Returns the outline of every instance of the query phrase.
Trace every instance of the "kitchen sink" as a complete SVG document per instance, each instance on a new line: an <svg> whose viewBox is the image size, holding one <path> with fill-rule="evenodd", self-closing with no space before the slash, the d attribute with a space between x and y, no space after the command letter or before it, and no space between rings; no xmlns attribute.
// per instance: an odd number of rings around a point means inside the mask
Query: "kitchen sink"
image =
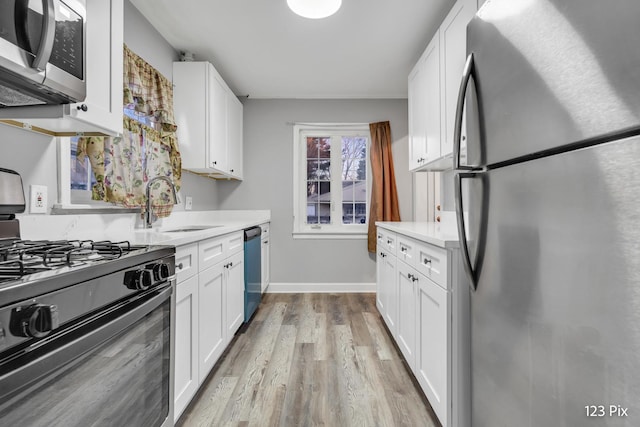
<svg viewBox="0 0 640 427"><path fill-rule="evenodd" d="M220 225L186 225L181 227L171 228L163 228L157 229L157 232L162 233L167 233L188 232L201 231L219 227L223 227Z"/></svg>

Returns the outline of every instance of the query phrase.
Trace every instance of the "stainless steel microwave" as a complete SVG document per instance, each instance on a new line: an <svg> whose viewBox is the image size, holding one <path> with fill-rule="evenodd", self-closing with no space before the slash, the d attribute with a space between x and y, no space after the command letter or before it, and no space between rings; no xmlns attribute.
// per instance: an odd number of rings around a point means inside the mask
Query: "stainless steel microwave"
<svg viewBox="0 0 640 427"><path fill-rule="evenodd" d="M86 68L85 63L86 41L86 0L1 0L0 5L0 107L11 107L32 105L61 104L83 101L86 95Z"/></svg>

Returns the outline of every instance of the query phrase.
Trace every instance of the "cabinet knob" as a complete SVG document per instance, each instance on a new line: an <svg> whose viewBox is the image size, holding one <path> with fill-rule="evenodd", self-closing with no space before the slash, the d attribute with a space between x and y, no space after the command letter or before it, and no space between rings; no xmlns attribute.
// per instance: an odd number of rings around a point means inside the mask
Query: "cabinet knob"
<svg viewBox="0 0 640 427"><path fill-rule="evenodd" d="M88 111L88 106L86 104L82 104L77 106L77 110L80 110L85 112Z"/></svg>
<svg viewBox="0 0 640 427"><path fill-rule="evenodd" d="M407 250L407 248L405 247L401 247L401 252L406 252Z"/></svg>
<svg viewBox="0 0 640 427"><path fill-rule="evenodd" d="M180 270L184 269L183 268L183 263L181 263L183 262L179 263L176 267Z"/></svg>
<svg viewBox="0 0 640 427"><path fill-rule="evenodd" d="M440 216L436 216L436 222L441 222L441 217Z"/></svg>
<svg viewBox="0 0 640 427"><path fill-rule="evenodd" d="M436 210L439 211L441 210L441 205L439 204L437 205L436 206Z"/></svg>
<svg viewBox="0 0 640 427"><path fill-rule="evenodd" d="M217 163L217 161L213 161L212 164L212 165L216 165Z"/></svg>
<svg viewBox="0 0 640 427"><path fill-rule="evenodd" d="M430 259L424 258L423 260L423 264L425 264L426 265L431 263L433 261Z"/></svg>
<svg viewBox="0 0 640 427"><path fill-rule="evenodd" d="M387 244L391 245L390 244L392 243L391 240L387 240Z"/></svg>
<svg viewBox="0 0 640 427"><path fill-rule="evenodd" d="M234 169L231 169L230 172L233 173L234 171Z"/></svg>

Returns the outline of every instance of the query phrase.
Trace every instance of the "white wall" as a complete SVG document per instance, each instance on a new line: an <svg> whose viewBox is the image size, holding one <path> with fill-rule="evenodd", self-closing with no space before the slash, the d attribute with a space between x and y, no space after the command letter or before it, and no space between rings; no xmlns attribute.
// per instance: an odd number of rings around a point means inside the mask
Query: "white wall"
<svg viewBox="0 0 640 427"><path fill-rule="evenodd" d="M301 240L292 238L293 180L292 172L293 122L339 122L368 123L389 120L391 124L394 161L402 220L412 220L412 177L408 171L407 116L407 100L255 100L249 99L244 102L244 182L218 182L218 199L220 209L271 209L271 281L277 283L375 283L375 260L367 251L366 240Z"/></svg>

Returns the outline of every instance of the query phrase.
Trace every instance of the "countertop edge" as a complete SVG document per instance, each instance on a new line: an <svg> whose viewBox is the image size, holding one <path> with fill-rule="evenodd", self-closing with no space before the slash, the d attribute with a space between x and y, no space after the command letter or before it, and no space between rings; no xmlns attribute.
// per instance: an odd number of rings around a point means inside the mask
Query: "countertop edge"
<svg viewBox="0 0 640 427"><path fill-rule="evenodd" d="M407 236L426 243L446 249L456 249L460 247L456 228L433 222L396 222L380 221L375 223L377 226L393 232Z"/></svg>

